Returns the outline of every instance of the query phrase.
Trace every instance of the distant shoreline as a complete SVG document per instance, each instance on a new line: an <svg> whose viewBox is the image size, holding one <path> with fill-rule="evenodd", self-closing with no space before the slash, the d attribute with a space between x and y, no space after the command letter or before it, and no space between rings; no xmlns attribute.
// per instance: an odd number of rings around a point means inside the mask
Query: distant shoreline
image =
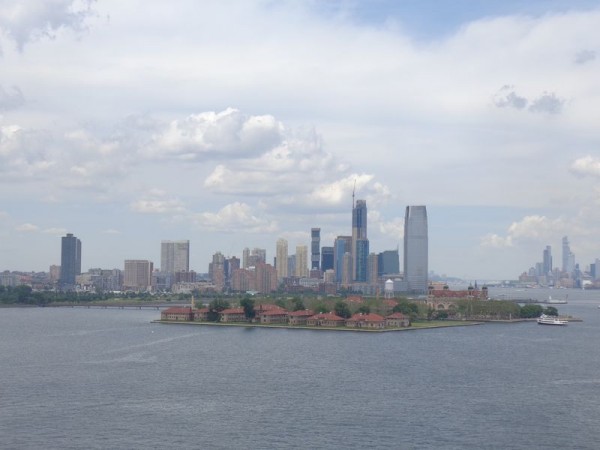
<svg viewBox="0 0 600 450"><path fill-rule="evenodd" d="M371 332L372 333L393 332L441 328L460 327L465 326L482 325L486 322L470 321L454 321L447 323L436 322L431 324L421 323L414 324L409 327L389 328L382 329L372 328L331 327L313 326L304 326L267 324L249 323L198 322L188 321L171 321L158 319L150 322L159 324L176 325L209 326L226 327L263 328L289 329L325 331Z"/></svg>

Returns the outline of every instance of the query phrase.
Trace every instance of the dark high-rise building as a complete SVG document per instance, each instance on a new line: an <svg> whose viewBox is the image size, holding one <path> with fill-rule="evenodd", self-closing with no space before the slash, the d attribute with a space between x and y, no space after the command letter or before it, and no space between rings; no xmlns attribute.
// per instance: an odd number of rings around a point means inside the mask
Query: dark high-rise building
<svg viewBox="0 0 600 450"><path fill-rule="evenodd" d="M426 293L428 289L428 226L426 206L407 206L405 214L404 237L404 279L410 292L421 293Z"/></svg>
<svg viewBox="0 0 600 450"><path fill-rule="evenodd" d="M352 247L351 251L353 258L353 278L357 280L357 271L361 265L357 260L357 243L358 239L367 240L367 211L366 200L356 200L352 213ZM365 260L365 267L368 256L368 251Z"/></svg>
<svg viewBox="0 0 600 450"><path fill-rule="evenodd" d="M320 270L320 228L311 228L311 270Z"/></svg>
<svg viewBox="0 0 600 450"><path fill-rule="evenodd" d="M81 241L72 234L70 233L61 238L61 265L60 284L62 287L67 289L75 285L75 277L81 274Z"/></svg>
<svg viewBox="0 0 600 450"><path fill-rule="evenodd" d="M382 252L378 254L378 276L381 276L391 274L396 274L400 273L399 260L399 253L398 249L394 250L387 250Z"/></svg>
<svg viewBox="0 0 600 450"><path fill-rule="evenodd" d="M327 270L334 269L334 247L325 246L321 248L321 269L323 273Z"/></svg>

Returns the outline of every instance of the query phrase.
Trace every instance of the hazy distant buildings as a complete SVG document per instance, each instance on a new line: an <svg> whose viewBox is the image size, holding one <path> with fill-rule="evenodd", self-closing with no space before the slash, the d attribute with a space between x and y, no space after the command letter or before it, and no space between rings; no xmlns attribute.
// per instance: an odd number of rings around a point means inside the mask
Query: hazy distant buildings
<svg viewBox="0 0 600 450"><path fill-rule="evenodd" d="M548 276L551 275L553 268L553 263L552 259L551 246L548 245L543 251L542 271L544 276Z"/></svg>
<svg viewBox="0 0 600 450"><path fill-rule="evenodd" d="M60 284L62 289L70 289L74 287L76 276L81 274L81 241L72 234L70 233L61 238L61 259Z"/></svg>
<svg viewBox="0 0 600 450"><path fill-rule="evenodd" d="M404 279L410 292L421 293L426 293L428 289L428 226L426 206L407 206L405 214L404 235Z"/></svg>
<svg viewBox="0 0 600 450"><path fill-rule="evenodd" d="M571 251L567 235L562 238L562 271L567 274L572 275L575 270L575 255Z"/></svg>
<svg viewBox="0 0 600 450"><path fill-rule="evenodd" d="M153 262L146 260L125 260L124 264L123 281L123 290L129 290L137 292L152 292L152 284Z"/></svg>
<svg viewBox="0 0 600 450"><path fill-rule="evenodd" d="M320 270L320 234L321 228L312 228L311 231L311 270Z"/></svg>

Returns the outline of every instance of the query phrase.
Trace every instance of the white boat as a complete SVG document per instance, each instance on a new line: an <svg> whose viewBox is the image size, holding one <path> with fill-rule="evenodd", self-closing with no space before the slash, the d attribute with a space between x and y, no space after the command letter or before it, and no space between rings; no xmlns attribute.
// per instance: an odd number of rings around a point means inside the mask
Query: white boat
<svg viewBox="0 0 600 450"><path fill-rule="evenodd" d="M551 316L543 314L537 319L537 323L541 325L563 325L563 326L568 324L568 320L560 319L556 316Z"/></svg>

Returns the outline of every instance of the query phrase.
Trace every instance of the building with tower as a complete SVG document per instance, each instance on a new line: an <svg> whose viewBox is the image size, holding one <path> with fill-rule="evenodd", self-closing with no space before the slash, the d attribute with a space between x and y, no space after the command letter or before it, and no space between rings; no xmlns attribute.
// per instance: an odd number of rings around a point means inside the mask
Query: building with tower
<svg viewBox="0 0 600 450"><path fill-rule="evenodd" d="M362 252L360 257L364 257L364 261L357 261L358 256L357 245L358 240L367 240L367 211L366 200L356 200L356 202L353 206L352 215L352 244L351 253L353 257L353 279L358 281L358 270L362 270L363 266L366 273L366 266L368 254L364 255ZM361 244L364 248L365 243ZM354 199L354 193L353 195L353 201Z"/></svg>
<svg viewBox="0 0 600 450"><path fill-rule="evenodd" d="M428 225L426 207L422 205L418 206L407 206L405 212L404 235L404 278L407 288L411 292L425 294L428 290Z"/></svg>
<svg viewBox="0 0 600 450"><path fill-rule="evenodd" d="M81 241L69 232L67 235L61 238L61 258L60 281L59 281L61 289L69 290L74 288L76 276L81 274Z"/></svg>

